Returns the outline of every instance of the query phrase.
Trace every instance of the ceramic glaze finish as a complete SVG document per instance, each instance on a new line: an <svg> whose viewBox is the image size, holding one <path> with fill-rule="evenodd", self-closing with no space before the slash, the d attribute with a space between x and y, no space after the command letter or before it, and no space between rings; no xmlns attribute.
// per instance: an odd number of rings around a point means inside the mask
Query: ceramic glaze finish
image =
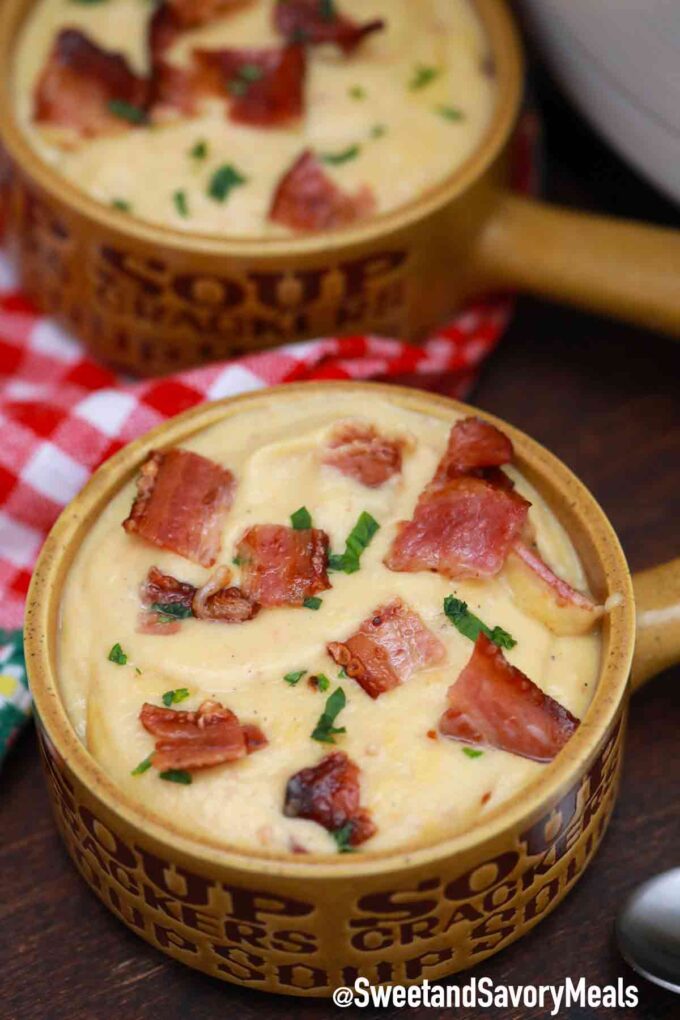
<svg viewBox="0 0 680 1020"><path fill-rule="evenodd" d="M36 152L67 179L104 204L123 199L137 217L181 231L255 237L288 233L268 220L268 210L278 181L305 148L333 155L359 145L357 158L324 168L340 187L351 192L367 184L375 196L377 213L390 211L412 200L454 172L477 147L491 118L495 95L495 79L483 70L489 62L489 43L469 0L379 0L367 6L365 0L345 0L341 10L359 21L383 17L387 29L366 39L350 57L338 54L336 47L309 47L303 121L288 128L263 128L235 124L226 117L223 100L203 102L200 116L125 132L119 136L73 143L73 138L33 122L33 91L57 31L65 27L78 27L103 48L124 53L140 74L149 73L144 41L150 7L134 0L111 0L91 5L42 0L32 12L20 39L15 66L15 89L18 118ZM176 66L187 66L193 48L280 47L282 39L271 23L272 0L255 0L208 25L184 34L166 56ZM225 163L234 165L248 181L221 203L206 193L213 171ZM422 88L410 87L419 67L432 68L438 76ZM209 156L199 163L188 154L199 138L207 141ZM176 190L185 191L190 215L182 217L172 201ZM449 119L440 113L442 107L461 113L459 119ZM66 149L53 143L60 139L71 145Z"/></svg>
<svg viewBox="0 0 680 1020"><path fill-rule="evenodd" d="M361 769L361 803L370 810L378 831L361 850L391 850L449 837L482 821L542 774L545 766L499 750L488 749L472 761L456 741L429 738L446 706L446 692L472 655L472 642L457 631L443 613L444 596L454 594L491 626L502 625L518 642L506 657L578 718L585 716L597 683L600 652L599 628L581 637L557 637L516 605L503 577L482 581L451 581L431 572L395 573L382 564L398 522L408 517L444 451L453 418L406 410L388 396L372 399L367 420L364 394L304 395L283 389L273 401L262 401L181 444L232 470L238 482L236 499L225 521L220 562L230 564L241 534L255 523L289 524L289 515L301 505L308 507L315 526L328 532L332 549L339 551L361 512L369 511L381 526L355 574L332 573L319 611L296 608L263 609L253 621L233 626L196 620L183 621L180 633L166 636L137 634L140 585L152 564L180 579L203 585L211 572L127 534L121 527L133 498L134 482L123 487L90 530L67 577L60 616L59 677L64 702L76 731L98 762L130 797L192 833L226 845L286 853L293 845L317 853L336 853L334 838L312 821L282 816L286 780L300 769L316 763L329 748L309 739L327 696L309 688L303 678L294 689L282 681L285 674L302 669L331 678L331 690L341 685L349 701L338 723L348 731L337 743ZM161 781L155 771L131 777L131 769L151 752L153 741L137 719L144 700L158 705L165 690L186 687L192 696L177 707L193 709L212 696L237 713L241 721L259 723L270 746L242 761L196 772L190 788ZM338 669L325 651L326 642L346 639L371 612L397 596L416 611L447 649L443 664L417 672L405 683L374 701L350 678L338 679ZM384 435L403 437L407 443L402 474L373 490L320 463L333 423L347 419L369 421ZM532 502L530 516L543 556L563 577L581 589L587 582L577 556L563 528L533 486L511 467L518 490ZM129 657L123 668L106 659L113 642L119 642Z"/></svg>
<svg viewBox="0 0 680 1020"><path fill-rule="evenodd" d="M474 965L524 934L556 906L586 868L605 830L617 790L634 635L634 612L630 577L614 532L592 497L563 465L528 437L492 418L513 439L521 472L547 500L577 549L594 593L601 602L616 591L622 595L603 624L600 678L587 717L557 759L519 795L463 835L401 852L362 853L353 858L310 855L279 857L258 849L248 853L226 851L208 839L191 838L128 796L91 757L73 729L59 694L56 671L58 611L66 576L94 520L134 475L150 448L186 444L201 431L273 399L275 390L196 408L120 452L103 467L58 521L42 552L29 595L26 625L27 663L41 730L49 785L58 826L77 868L103 902L139 935L171 956L214 976L253 988L296 995L322 995L362 974L373 981L416 982L439 978ZM385 394L405 410L448 419L477 411L453 401L394 387L353 384L306 384L288 392L356 393L368 401Z"/></svg>

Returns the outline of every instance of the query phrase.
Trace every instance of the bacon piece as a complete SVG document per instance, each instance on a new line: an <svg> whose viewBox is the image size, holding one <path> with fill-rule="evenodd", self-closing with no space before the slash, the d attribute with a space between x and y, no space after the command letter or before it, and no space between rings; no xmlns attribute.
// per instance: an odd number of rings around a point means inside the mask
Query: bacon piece
<svg viewBox="0 0 680 1020"><path fill-rule="evenodd" d="M222 566L217 568L205 584L197 590L192 602L193 614L199 619L233 623L240 623L252 619L259 611L259 605L251 600L237 587L230 586L231 572L228 567Z"/></svg>
<svg viewBox="0 0 680 1020"><path fill-rule="evenodd" d="M505 474L497 469L502 465L512 461L514 451L510 439L494 426L476 417L469 417L457 422L451 430L446 451L439 464L430 486L438 487L455 477L465 474L472 474L505 487L512 487L512 482Z"/></svg>
<svg viewBox="0 0 680 1020"><path fill-rule="evenodd" d="M350 823L351 830L347 843L356 847L368 839L377 831L368 811L360 807L359 767L343 752L337 751L323 757L315 766L302 769L289 779L286 787L283 811L287 817L299 817L311 820L334 833Z"/></svg>
<svg viewBox="0 0 680 1020"><path fill-rule="evenodd" d="M209 23L236 8L244 5L249 0L166 0L168 6L174 15L179 25L186 29Z"/></svg>
<svg viewBox="0 0 680 1020"><path fill-rule="evenodd" d="M278 126L299 119L303 114L304 85L306 70L306 55L302 46L291 45L280 48L252 49L194 50L194 57L206 83L206 89L228 98L230 118L235 122L257 125L261 127Z"/></svg>
<svg viewBox="0 0 680 1020"><path fill-rule="evenodd" d="M481 478L460 476L432 490L426 489L419 500L411 520L402 523L385 560L389 569L399 571L433 570L453 579L465 577L482 578L494 576L500 571L513 544L520 535L530 504L512 490L506 491Z"/></svg>
<svg viewBox="0 0 680 1020"><path fill-rule="evenodd" d="M589 596L575 589L552 571L537 552L521 542L516 542L506 561L504 575L508 582L515 600L523 610L546 625L554 633L560 635L580 635L590 631L604 613L604 607L596 604Z"/></svg>
<svg viewBox="0 0 680 1020"><path fill-rule="evenodd" d="M352 52L366 36L385 27L384 19L374 19L363 24L358 24L348 17L339 13L334 0L278 0L274 8L274 23L277 30L290 40L295 42L315 44L335 44L346 54Z"/></svg>
<svg viewBox="0 0 680 1020"><path fill-rule="evenodd" d="M310 150L306 150L283 176L275 192L269 214L269 219L293 230L306 231L331 229L348 225L371 214L375 208L374 196L369 186L364 186L352 195L346 193L339 189L325 172L320 162Z"/></svg>
<svg viewBox="0 0 680 1020"><path fill-rule="evenodd" d="M502 651L481 632L478 637L470 660L448 692L448 707L440 719L439 730L443 735L469 744L493 747L541 762L552 760L576 730L580 722L569 711L545 693L523 673L507 661Z"/></svg>
<svg viewBox="0 0 680 1020"><path fill-rule="evenodd" d="M144 611L139 614L136 630L139 633L151 635L171 635L181 631L181 620L174 618L165 616L157 611Z"/></svg>
<svg viewBox="0 0 680 1020"><path fill-rule="evenodd" d="M170 575L163 573L159 568L152 566L149 570L147 577L141 587L141 597L144 605L149 606L154 604L173 605L179 605L187 609L191 608L192 602L196 593L196 587L189 583L180 581Z"/></svg>
<svg viewBox="0 0 680 1020"><path fill-rule="evenodd" d="M263 606L300 605L308 598L331 587L326 571L328 559L329 538L324 531L317 529L296 530L290 527L263 523L249 528L240 540L237 551L241 567L242 587L247 597Z"/></svg>
<svg viewBox="0 0 680 1020"><path fill-rule="evenodd" d="M348 421L337 424L329 439L328 447L323 456L323 463L332 466L344 474L355 479L368 487L379 487L396 474L401 473L402 459L402 451L406 444L404 439L391 439L381 435L373 424Z"/></svg>
<svg viewBox="0 0 680 1020"><path fill-rule="evenodd" d="M121 101L141 111L145 110L148 98L148 86L146 81L134 73L123 55L103 49L89 39L86 34L77 29L67 28L58 33L47 61L37 82L34 99L34 118L36 122L64 128L82 138L114 134L129 130L133 125L110 108L112 102Z"/></svg>
<svg viewBox="0 0 680 1020"><path fill-rule="evenodd" d="M258 727L251 724L241 725L235 713L213 700L207 700L195 711L181 711L156 706L146 703L142 706L139 718L145 729L153 736L157 737L151 763L159 770L174 769L200 769L235 760L266 745L266 739Z"/></svg>
<svg viewBox="0 0 680 1020"><path fill-rule="evenodd" d="M332 642L327 645L327 650L336 663L345 669L346 673L357 681L370 697L374 698L408 680L415 671L435 665L445 658L445 648L441 641L427 628L418 614L396 597L387 604L376 609L345 642Z"/></svg>
<svg viewBox="0 0 680 1020"><path fill-rule="evenodd" d="M223 519L232 503L235 486L234 478L230 471L195 453L179 449L174 449L164 452L152 451L141 468L137 483L138 494L133 503L129 517L122 523L126 531L160 547L174 552L207 567L215 563L220 548Z"/></svg>

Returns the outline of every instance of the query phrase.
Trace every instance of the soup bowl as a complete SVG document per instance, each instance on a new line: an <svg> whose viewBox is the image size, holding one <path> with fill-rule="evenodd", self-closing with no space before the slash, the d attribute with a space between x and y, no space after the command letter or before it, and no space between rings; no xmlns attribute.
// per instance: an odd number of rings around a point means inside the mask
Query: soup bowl
<svg viewBox="0 0 680 1020"><path fill-rule="evenodd" d="M567 531L579 553L594 595L610 609L603 621L600 675L592 702L578 729L559 755L529 785L465 833L433 843L417 842L397 850L336 856L245 851L183 832L121 792L76 736L60 697L57 657L61 595L69 567L98 515L122 486L130 481L151 449L184 443L200 429L235 418L244 410L311 393L358 392L367 402L378 395L400 409L420 412L447 422L474 409L449 399L399 387L341 382L288 385L200 406L168 422L121 450L101 467L56 523L43 549L30 587L26 618L26 655L46 776L57 825L77 869L106 906L141 937L170 956L215 977L264 991L322 997L362 976L371 982L408 984L440 978L475 965L522 936L558 905L590 862L604 834L617 796L631 683L635 686L680 657L680 559L631 579L619 542L603 511L578 479L554 456L529 437L490 415L473 411L502 428L514 442L517 467L538 490Z"/></svg>
<svg viewBox="0 0 680 1020"><path fill-rule="evenodd" d="M267 239L186 233L153 225L97 202L68 182L34 152L15 117L11 73L17 37L34 0L4 0L0 10L0 92L0 199L8 244L25 290L48 312L55 315L101 359L138 374L156 374L305 337L363 332L419 339L468 301L498 290L524 289L626 318L666 331L680 333L680 233L553 209L508 191L511 169L510 148L523 90L523 56L512 18L503 0L474 0L487 35L497 90L495 111L479 146L465 163L445 180L397 210L336 231Z"/></svg>

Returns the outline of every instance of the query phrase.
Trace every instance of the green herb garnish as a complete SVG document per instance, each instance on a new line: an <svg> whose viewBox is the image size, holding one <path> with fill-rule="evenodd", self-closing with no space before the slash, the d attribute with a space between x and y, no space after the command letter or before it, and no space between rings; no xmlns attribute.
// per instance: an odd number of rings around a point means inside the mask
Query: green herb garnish
<svg viewBox="0 0 680 1020"><path fill-rule="evenodd" d="M321 607L322 603L322 599L315 596L311 596L304 600L303 605L306 609L317 610Z"/></svg>
<svg viewBox="0 0 680 1020"><path fill-rule="evenodd" d="M189 786L192 782L192 776L187 770L170 769L159 773L159 777L163 780Z"/></svg>
<svg viewBox="0 0 680 1020"><path fill-rule="evenodd" d="M511 649L518 643L509 633L497 625L491 629L476 616L468 610L467 604L451 595L444 598L444 611L451 622L461 633L472 641L476 641L481 631L494 643L500 648Z"/></svg>
<svg viewBox="0 0 680 1020"><path fill-rule="evenodd" d="M211 179L208 188L208 195L215 200L221 202L225 201L233 189L246 183L247 179L240 174L231 164L224 164L216 170Z"/></svg>
<svg viewBox="0 0 680 1020"><path fill-rule="evenodd" d="M316 675L316 685L317 689L321 692L325 692L329 689L330 685L330 680L324 673L320 673Z"/></svg>
<svg viewBox="0 0 680 1020"><path fill-rule="evenodd" d="M173 195L173 200L178 213L181 217L189 217L189 211L186 193L184 190L176 190Z"/></svg>
<svg viewBox="0 0 680 1020"><path fill-rule="evenodd" d="M189 154L193 159L202 160L206 158L208 154L208 146L206 140L198 140L195 144L189 151Z"/></svg>
<svg viewBox="0 0 680 1020"><path fill-rule="evenodd" d="M320 157L323 162L330 165L341 165L357 157L360 152L360 146L355 144L347 148L336 153L329 153L321 154Z"/></svg>
<svg viewBox="0 0 680 1020"><path fill-rule="evenodd" d="M111 200L111 206L119 211L129 213L131 210L131 204L125 200L119 198L115 198Z"/></svg>
<svg viewBox="0 0 680 1020"><path fill-rule="evenodd" d="M369 513L364 511L360 515L354 527L347 538L345 551L341 554L332 554L329 558L329 569L337 571L343 571L349 574L358 571L360 567L360 560L363 553L380 527L378 523Z"/></svg>
<svg viewBox="0 0 680 1020"><path fill-rule="evenodd" d="M128 658L127 654L123 650L119 643L115 643L108 654L108 660L116 664L121 665L127 664Z"/></svg>
<svg viewBox="0 0 680 1020"><path fill-rule="evenodd" d="M365 99L367 95L366 91L361 85L355 85L349 88L348 93L351 98L357 100L361 100Z"/></svg>
<svg viewBox="0 0 680 1020"><path fill-rule="evenodd" d="M83 5L93 5L106 1L104 0L71 0L71 2L77 3Z"/></svg>
<svg viewBox="0 0 680 1020"><path fill-rule="evenodd" d="M319 12L322 19L329 22L335 20L337 13L335 6L335 0L319 0Z"/></svg>
<svg viewBox="0 0 680 1020"><path fill-rule="evenodd" d="M132 770L130 774L134 776L143 774L144 773L151 768L152 762L152 753L144 759Z"/></svg>
<svg viewBox="0 0 680 1020"><path fill-rule="evenodd" d="M409 83L409 89L413 91L419 90L425 87L438 77L441 72L438 68L424 65L418 65L415 70L412 78Z"/></svg>
<svg viewBox="0 0 680 1020"><path fill-rule="evenodd" d="M378 139L382 137L387 133L387 129L386 125L382 124L376 124L371 128L370 135L371 139Z"/></svg>
<svg viewBox="0 0 680 1020"><path fill-rule="evenodd" d="M483 750L479 750L468 746L462 748L463 753L468 757L472 759L478 758L484 754Z"/></svg>
<svg viewBox="0 0 680 1020"><path fill-rule="evenodd" d="M264 70L256 64L244 64L229 82L227 87L229 92L233 95L238 96L242 96L246 94L251 84L261 79L264 75Z"/></svg>
<svg viewBox="0 0 680 1020"><path fill-rule="evenodd" d="M118 99L110 99L107 105L110 112L120 119L124 120L132 124L138 125L144 123L147 116L145 110L124 100Z"/></svg>
<svg viewBox="0 0 680 1020"><path fill-rule="evenodd" d="M165 617L176 619L184 619L192 616L193 612L191 607L178 603L153 603L149 606L150 611L156 612Z"/></svg>
<svg viewBox="0 0 680 1020"><path fill-rule="evenodd" d="M142 675L142 671L139 667L135 667L135 673L138 675Z"/></svg>
<svg viewBox="0 0 680 1020"><path fill-rule="evenodd" d="M312 733L311 738L323 743L335 744L334 736L345 732L345 728L336 728L334 724L337 717L346 705L346 698L342 688L338 687L327 699L324 711L321 715Z"/></svg>
<svg viewBox="0 0 680 1020"><path fill-rule="evenodd" d="M348 675L345 670L344 668L341 668L338 673L338 678L345 679L346 679Z"/></svg>
<svg viewBox="0 0 680 1020"><path fill-rule="evenodd" d="M190 692L186 687L173 690L169 690L162 695L163 704L167 707L185 700L190 697Z"/></svg>
<svg viewBox="0 0 680 1020"><path fill-rule="evenodd" d="M335 840L338 848L338 852L343 853L351 853L355 852L355 848L350 845L350 841L353 830L352 822L347 822L344 826L331 832L331 834Z"/></svg>
<svg viewBox="0 0 680 1020"><path fill-rule="evenodd" d="M303 670L293 671L285 674L283 678L285 682L291 686L295 686L306 673L308 671L305 669L301 669Z"/></svg>
<svg viewBox="0 0 680 1020"><path fill-rule="evenodd" d="M435 112L445 119L453 122L456 121L460 121L464 119L464 114L459 108L446 105L442 105L435 108Z"/></svg>
<svg viewBox="0 0 680 1020"><path fill-rule="evenodd" d="M232 558L232 564L238 566L242 563L240 557L236 556Z"/></svg>
<svg viewBox="0 0 680 1020"><path fill-rule="evenodd" d="M291 525L296 530L306 530L312 528L312 519L310 514L306 507L303 506L290 515Z"/></svg>

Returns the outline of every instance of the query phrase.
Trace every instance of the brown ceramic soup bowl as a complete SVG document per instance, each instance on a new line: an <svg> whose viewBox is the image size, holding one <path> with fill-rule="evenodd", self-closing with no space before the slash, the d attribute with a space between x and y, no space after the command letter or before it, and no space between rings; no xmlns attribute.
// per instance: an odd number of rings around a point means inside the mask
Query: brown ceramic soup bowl
<svg viewBox="0 0 680 1020"><path fill-rule="evenodd" d="M265 991L321 997L361 976L373 982L411 983L444 977L476 964L523 935L557 906L589 864L607 827L619 784L632 665L633 687L680 657L677 607L680 602L680 560L632 578L615 533L595 499L561 462L529 437L487 414L481 416L501 426L515 444L517 466L543 495L574 541L598 601L610 600L602 631L601 672L593 700L578 730L557 758L525 789L468 832L432 845L415 843L404 850L338 856L250 853L184 835L121 793L76 736L61 701L56 672L57 637L62 587L73 558L97 516L116 492L133 477L150 449L180 444L197 431L239 415L241 409L320 389L330 395L350 389L449 421L455 412L471 413L473 409L449 399L399 387L342 382L279 387L198 407L159 427L108 460L58 520L43 549L29 592L26 626L27 661L48 785L58 827L78 870L103 902L137 934L169 955L215 977Z"/></svg>
<svg viewBox="0 0 680 1020"><path fill-rule="evenodd" d="M0 148L0 196L8 243L25 289L45 310L58 316L99 357L122 368L149 375L306 337L364 332L418 339L467 301L498 289L524 289L630 319L665 331L680 333L680 235L675 232L557 210L508 192L509 150L523 89L522 53L511 15L503 0L474 0L487 34L498 94L495 113L476 152L445 181L399 209L343 230L267 240L180 232L155 226L99 203L62 178L33 151L14 118L11 73L17 35L33 0L4 0L0 8Z"/></svg>

